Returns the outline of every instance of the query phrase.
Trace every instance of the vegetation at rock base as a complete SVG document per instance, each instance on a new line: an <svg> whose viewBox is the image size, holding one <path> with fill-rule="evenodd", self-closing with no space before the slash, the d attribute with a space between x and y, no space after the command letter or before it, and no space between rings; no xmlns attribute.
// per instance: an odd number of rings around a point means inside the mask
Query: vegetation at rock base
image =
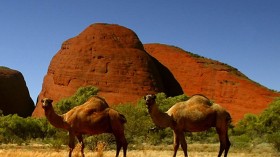
<svg viewBox="0 0 280 157"><path fill-rule="evenodd" d="M247 114L236 126L233 133L236 143L242 144L250 142L254 144L265 142L273 144L275 148L279 151L280 151L280 105L280 99L277 99L269 105L269 107L265 110L258 116L251 114Z"/></svg>
<svg viewBox="0 0 280 157"><path fill-rule="evenodd" d="M242 149L252 148L256 145L263 143L269 143L273 145L276 150L280 152L280 99L277 99L265 110L259 115L248 114L234 127L229 130L230 139L233 146ZM16 115L8 115L6 116L0 115L0 143L6 143L27 144L31 142L39 142L49 144L54 147L59 148L68 143L67 132L53 127L49 123L46 118L23 118ZM148 113L144 100L140 99L136 104L124 104L116 106L111 106L121 113L125 115L127 120L125 133L128 141L130 149L136 149L140 147L144 144L155 145L163 144L164 145L171 145L173 141L172 129L159 129L155 127ZM94 87L82 87L74 95L66 99L59 101L55 106L55 110L61 114L66 112L75 106L82 104L90 97L98 93L98 89ZM218 138L215 129L211 129L205 132L191 133L186 132L186 138L189 143L218 143ZM110 134L102 134L95 136L85 136L86 146L90 149L94 149L98 142L102 141L108 144L106 148L115 148L115 138ZM157 93L157 102L161 110L164 111L168 110L173 104L180 101L184 101L189 98L185 95L181 95L173 97L168 97L163 93Z"/></svg>
<svg viewBox="0 0 280 157"><path fill-rule="evenodd" d="M51 126L49 124L46 118L38 119L33 118L29 117L27 118L23 118L17 115L9 115L5 116L1 116L0 119L0 143L14 143L21 144L31 140L31 139L35 139L40 138L40 139L53 138L57 130Z"/></svg>

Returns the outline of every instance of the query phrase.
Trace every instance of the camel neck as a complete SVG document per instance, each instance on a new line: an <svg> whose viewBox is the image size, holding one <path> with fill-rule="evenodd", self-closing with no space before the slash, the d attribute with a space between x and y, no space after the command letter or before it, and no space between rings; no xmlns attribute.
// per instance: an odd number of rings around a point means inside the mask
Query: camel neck
<svg viewBox="0 0 280 157"><path fill-rule="evenodd" d="M58 128L67 129L67 124L64 120L63 116L61 115L59 115L56 113L55 112L53 108L54 107L51 107L46 110L45 111L45 115L50 123L55 127Z"/></svg>
<svg viewBox="0 0 280 157"><path fill-rule="evenodd" d="M150 109L149 107L149 112L153 121L155 124L157 126L161 128L165 128L169 127L173 128L174 124L174 122L171 116L170 116L166 113L161 111L158 107L157 104L153 104L155 105L151 105Z"/></svg>

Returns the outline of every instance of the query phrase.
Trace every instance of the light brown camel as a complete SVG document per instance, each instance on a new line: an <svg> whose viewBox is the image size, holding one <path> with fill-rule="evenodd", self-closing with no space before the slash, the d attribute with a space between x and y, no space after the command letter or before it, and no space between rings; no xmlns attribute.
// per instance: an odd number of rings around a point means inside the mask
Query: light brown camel
<svg viewBox="0 0 280 157"><path fill-rule="evenodd" d="M202 95L195 95L191 97L186 101L177 103L170 108L167 112L163 112L159 110L156 104L156 95L146 95L144 98L150 115L155 125L161 128L165 128L169 127L173 129L174 139L174 152L173 157L175 157L180 144L183 150L185 157L188 157L187 150L187 144L185 138L184 132L197 132L204 131L214 126L219 136L220 144L220 148L218 156L219 157L221 156L224 150L225 150L224 156L226 157L231 144L228 137L228 125L230 124L231 120L230 114L223 108L217 104L211 103L209 99Z"/></svg>
<svg viewBox="0 0 280 157"><path fill-rule="evenodd" d="M75 146L75 136L81 145L81 153L83 157L84 157L84 144L82 135L85 134L94 135L104 133L111 133L115 136L117 147L116 153L116 157L118 157L121 147L123 147L123 156L126 157L127 143L124 133L124 124L126 120L124 116L113 109L109 107L105 100L97 96L92 96L88 101L81 105L75 107L66 113L62 115L56 114L53 108L51 99L45 98L41 100L43 108L45 112L45 115L51 124L57 128L61 128L67 130L69 133L69 157L71 157L72 152Z"/></svg>

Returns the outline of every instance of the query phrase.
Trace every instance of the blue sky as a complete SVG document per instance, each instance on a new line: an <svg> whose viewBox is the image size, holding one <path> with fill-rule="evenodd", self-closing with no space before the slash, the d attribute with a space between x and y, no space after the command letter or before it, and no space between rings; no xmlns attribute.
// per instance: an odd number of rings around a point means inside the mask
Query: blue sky
<svg viewBox="0 0 280 157"><path fill-rule="evenodd" d="M109 0L105 1L89 0L83 0L79 1L75 0L30 0L26 1L20 0L2 0L0 7L0 18L1 22L0 29L0 66L5 66L19 71L23 74L33 100L36 101L37 96L41 90L44 76L47 72L48 66L52 58L59 50L62 42L77 35L91 24L100 22L105 23L112 23L121 25L131 29L136 32L143 44L148 43L160 43L173 45L202 56L220 61L230 65L236 68L253 80L271 89L280 91L279 79L280 75L280 0L278 0L204 0L178 0L174 1L146 0L139 1L127 0Z"/></svg>

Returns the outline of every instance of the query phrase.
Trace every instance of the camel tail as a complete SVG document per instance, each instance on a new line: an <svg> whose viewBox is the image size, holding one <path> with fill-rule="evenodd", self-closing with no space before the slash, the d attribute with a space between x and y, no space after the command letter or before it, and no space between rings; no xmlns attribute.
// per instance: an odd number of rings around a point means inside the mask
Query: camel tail
<svg viewBox="0 0 280 157"><path fill-rule="evenodd" d="M226 112L227 116L226 114L226 120L229 126L231 124L232 120L231 116L229 112Z"/></svg>
<svg viewBox="0 0 280 157"><path fill-rule="evenodd" d="M120 115L119 120L120 118L121 123L126 123L127 121L124 115L122 114L118 114Z"/></svg>

